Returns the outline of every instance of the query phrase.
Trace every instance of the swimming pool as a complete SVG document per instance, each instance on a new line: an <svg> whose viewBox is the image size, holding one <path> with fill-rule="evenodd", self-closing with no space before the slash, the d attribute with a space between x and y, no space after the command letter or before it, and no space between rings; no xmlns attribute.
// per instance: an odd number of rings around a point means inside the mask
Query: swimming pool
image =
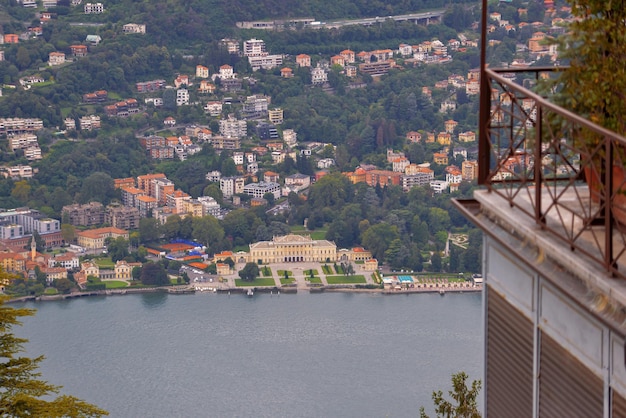
<svg viewBox="0 0 626 418"><path fill-rule="evenodd" d="M413 283L414 281L412 277L413 276L403 275L402 276L398 276L399 281L402 283Z"/></svg>

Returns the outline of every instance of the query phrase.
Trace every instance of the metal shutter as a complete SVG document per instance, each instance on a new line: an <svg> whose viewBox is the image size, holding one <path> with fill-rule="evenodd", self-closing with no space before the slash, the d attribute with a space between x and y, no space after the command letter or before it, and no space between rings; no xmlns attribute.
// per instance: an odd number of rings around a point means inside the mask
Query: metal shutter
<svg viewBox="0 0 626 418"><path fill-rule="evenodd" d="M510 418L527 418L533 416L533 323L489 286L487 296L486 366L486 396L486 417L495 418L505 417Z"/></svg>
<svg viewBox="0 0 626 418"><path fill-rule="evenodd" d="M603 380L594 374L570 353L546 334L541 332L540 370L539 381L539 417L551 418L560 417L574 418L579 417L584 418L603 417Z"/></svg>

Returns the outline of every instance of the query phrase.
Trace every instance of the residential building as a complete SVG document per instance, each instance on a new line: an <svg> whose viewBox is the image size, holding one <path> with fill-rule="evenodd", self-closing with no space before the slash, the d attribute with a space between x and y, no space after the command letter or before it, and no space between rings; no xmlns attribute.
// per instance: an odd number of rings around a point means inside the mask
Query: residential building
<svg viewBox="0 0 626 418"><path fill-rule="evenodd" d="M227 64L220 66L219 73L219 78L223 80L226 79L231 79L235 77L235 75L233 71L233 67Z"/></svg>
<svg viewBox="0 0 626 418"><path fill-rule="evenodd" d="M466 160L462 164L462 179L468 181L472 181L478 177L478 165L477 161Z"/></svg>
<svg viewBox="0 0 626 418"><path fill-rule="evenodd" d="M285 187L287 190L287 194L292 191L297 193L309 187L311 183L311 177L307 175L298 173L285 177Z"/></svg>
<svg viewBox="0 0 626 418"><path fill-rule="evenodd" d="M272 140L279 139L279 135L278 131L274 125L264 122L260 122L255 129L257 134L261 140Z"/></svg>
<svg viewBox="0 0 626 418"><path fill-rule="evenodd" d="M248 96L243 104L241 113L244 119L257 119L268 116L268 107L270 100L269 96L259 95L251 95L253 96Z"/></svg>
<svg viewBox="0 0 626 418"><path fill-rule="evenodd" d="M16 34L4 34L4 43L11 44L15 44L19 43L19 36Z"/></svg>
<svg viewBox="0 0 626 418"><path fill-rule="evenodd" d="M63 218L67 220L71 225L78 226L92 226L104 224L104 208L102 204L98 202L91 202L86 204L76 204L64 206L62 209Z"/></svg>
<svg viewBox="0 0 626 418"><path fill-rule="evenodd" d="M206 216L209 215L217 218L221 218L221 207L213 197L207 196L202 196L197 199L201 204L203 209L202 216Z"/></svg>
<svg viewBox="0 0 626 418"><path fill-rule="evenodd" d="M229 54L239 54L240 44L239 46L239 41L225 38L220 41L221 44L226 46L227 49Z"/></svg>
<svg viewBox="0 0 626 418"><path fill-rule="evenodd" d="M114 179L114 187L115 189L119 189L123 187L135 187L136 185L135 179L131 177L127 178L122 178Z"/></svg>
<svg viewBox="0 0 626 418"><path fill-rule="evenodd" d="M79 119L79 125L81 130L85 131L89 131L95 129L100 129L101 127L101 121L100 116L92 115L86 115L88 116L84 116Z"/></svg>
<svg viewBox="0 0 626 418"><path fill-rule="evenodd" d="M343 57L346 64L350 64L355 63L356 59L355 58L355 52L351 50L342 50L339 55L341 55Z"/></svg>
<svg viewBox="0 0 626 418"><path fill-rule="evenodd" d="M199 78L208 78L209 76L209 71L208 67L201 65L197 65L196 68L196 77Z"/></svg>
<svg viewBox="0 0 626 418"><path fill-rule="evenodd" d="M346 65L344 69L346 77L353 78L357 76L357 67L356 67L352 65Z"/></svg>
<svg viewBox="0 0 626 418"><path fill-rule="evenodd" d="M138 92L142 93L147 92L151 92L160 90L164 88L166 84L166 81L162 79L154 80L136 83L136 88Z"/></svg>
<svg viewBox="0 0 626 418"><path fill-rule="evenodd" d="M43 122L41 119L31 118L0 118L0 134L3 134L7 136L22 134L27 133L32 133L44 128Z"/></svg>
<svg viewBox="0 0 626 418"><path fill-rule="evenodd" d="M422 136L419 132L413 131L411 131L406 134L406 137L408 141L413 143L417 143L421 142Z"/></svg>
<svg viewBox="0 0 626 418"><path fill-rule="evenodd" d="M131 23L123 25L123 33L128 34L145 34L146 32L146 25L144 24L140 24Z"/></svg>
<svg viewBox="0 0 626 418"><path fill-rule="evenodd" d="M346 66L345 65L345 60L343 56L339 55L336 55L331 57L330 62L331 66L334 65L338 65L342 67Z"/></svg>
<svg viewBox="0 0 626 418"><path fill-rule="evenodd" d="M451 136L449 133L445 132L440 132L437 136L437 142L442 145L447 146L451 144Z"/></svg>
<svg viewBox="0 0 626 418"><path fill-rule="evenodd" d="M26 149L32 147L38 147L38 140L36 135L30 134L21 134L19 135L11 136L7 138L8 142L9 150L13 152L19 149Z"/></svg>
<svg viewBox="0 0 626 418"><path fill-rule="evenodd" d="M135 187L128 186L124 187L121 187L122 202L124 206L129 207L138 207L138 197L147 195L147 191Z"/></svg>
<svg viewBox="0 0 626 418"><path fill-rule="evenodd" d="M121 205L110 205L106 207L104 220L106 224L108 224L115 228L129 230L138 229L141 216L138 209L135 207L129 207Z"/></svg>
<svg viewBox="0 0 626 418"><path fill-rule="evenodd" d="M216 150L236 150L240 148L240 139L236 137L217 136L213 136L210 140L211 143Z"/></svg>
<svg viewBox="0 0 626 418"><path fill-rule="evenodd" d="M283 67L280 72L282 78L292 78L293 76L293 71L292 69L288 67Z"/></svg>
<svg viewBox="0 0 626 418"><path fill-rule="evenodd" d="M166 198L168 198L166 202L167 206L173 209L173 213L184 214L188 213L187 212L185 204L191 199L191 196L184 192L180 190L175 190L168 194Z"/></svg>
<svg viewBox="0 0 626 418"><path fill-rule="evenodd" d="M156 198L149 196L142 195L136 198L136 203L139 213L142 218L151 216L152 210L156 208L158 205Z"/></svg>
<svg viewBox="0 0 626 418"><path fill-rule="evenodd" d="M444 122L445 132L449 134L453 134L458 124L459 123L451 119Z"/></svg>
<svg viewBox="0 0 626 418"><path fill-rule="evenodd" d="M99 35L95 35L92 34L88 35L87 34L85 41L88 43L92 45L98 45L102 40L102 39Z"/></svg>
<svg viewBox="0 0 626 418"><path fill-rule="evenodd" d="M396 64L390 60L382 61L368 62L359 64L359 71L364 74L367 74L373 76L380 76L388 73L389 71Z"/></svg>
<svg viewBox="0 0 626 418"><path fill-rule="evenodd" d="M105 90L99 90L94 92L83 94L82 99L86 104L102 103L108 100L108 92Z"/></svg>
<svg viewBox="0 0 626 418"><path fill-rule="evenodd" d="M65 63L65 53L61 52L54 51L49 53L49 60L48 62L50 66L54 66L61 65ZM6 39L6 34L5 37Z"/></svg>
<svg viewBox="0 0 626 418"><path fill-rule="evenodd" d="M182 89L178 89L176 92L176 102L177 106L189 105L189 93L187 89L183 88Z"/></svg>
<svg viewBox="0 0 626 418"><path fill-rule="evenodd" d="M127 240L129 239L128 231L112 227L107 227L101 228L77 232L77 237L78 245L86 249L100 249L105 247L105 241L107 238L111 238L115 239L119 237L122 237Z"/></svg>
<svg viewBox="0 0 626 418"><path fill-rule="evenodd" d="M405 157L399 157L392 160L392 170L396 172L404 172L406 167L410 164L410 161Z"/></svg>
<svg viewBox="0 0 626 418"><path fill-rule="evenodd" d="M313 85L322 84L327 83L328 79L327 71L323 68L319 66L316 67L311 69L311 80Z"/></svg>
<svg viewBox="0 0 626 418"><path fill-rule="evenodd" d="M433 160L435 164L444 165L448 165L448 154L446 153L434 153L433 156Z"/></svg>
<svg viewBox="0 0 626 418"><path fill-rule="evenodd" d="M458 136L460 142L472 142L476 140L476 136L474 132L468 131L467 132L461 133Z"/></svg>
<svg viewBox="0 0 626 418"><path fill-rule="evenodd" d="M84 6L84 13L87 14L100 14L104 12L104 7L102 3L86 3Z"/></svg>
<svg viewBox="0 0 626 418"><path fill-rule="evenodd" d="M276 199L280 198L281 192L280 185L275 182L267 182L263 181L258 183L252 183L245 185L243 189L243 193L258 198L263 198L267 193L271 193L274 197Z"/></svg>
<svg viewBox="0 0 626 418"><path fill-rule="evenodd" d="M5 166L0 168L2 175L6 178L18 179L23 178L27 179L28 178L32 178L36 171L29 165L18 165L14 166L9 167Z"/></svg>
<svg viewBox="0 0 626 418"><path fill-rule="evenodd" d="M268 183L273 182L274 182L278 183L280 175L277 173L269 170L264 173L263 178L264 182Z"/></svg>
<svg viewBox="0 0 626 418"><path fill-rule="evenodd" d="M74 119L70 117L64 119L64 125L66 130L76 130L76 123L75 119Z"/></svg>
<svg viewBox="0 0 626 418"><path fill-rule="evenodd" d="M402 177L402 185L403 191L408 192L412 188L416 186L421 186L430 185L430 182L434 180L434 172L431 170L426 170L422 172L417 172L413 174L404 174Z"/></svg>
<svg viewBox="0 0 626 418"><path fill-rule="evenodd" d="M262 56L248 56L249 63L253 71L261 69L269 70L283 65L283 55L266 55Z"/></svg>
<svg viewBox="0 0 626 418"><path fill-rule="evenodd" d="M374 187L378 184L382 187L389 185L400 185L401 181L402 173L398 172L391 171L385 170L366 170L366 183L372 187Z"/></svg>
<svg viewBox="0 0 626 418"><path fill-rule="evenodd" d="M283 140L287 146L292 148L296 146L297 144L297 133L292 129L285 129L283 132Z"/></svg>
<svg viewBox="0 0 626 418"><path fill-rule="evenodd" d="M212 94L216 91L216 86L208 80L201 80L199 85L198 92L201 94Z"/></svg>
<svg viewBox="0 0 626 418"><path fill-rule="evenodd" d="M225 198L232 197L233 195L240 194L244 192L245 181L244 177L236 176L238 177L220 177L220 189L222 193Z"/></svg>
<svg viewBox="0 0 626 418"><path fill-rule="evenodd" d="M41 150L38 146L33 146L25 149L24 150L24 156L28 161L40 160L42 159L42 155Z"/></svg>
<svg viewBox="0 0 626 418"><path fill-rule="evenodd" d="M72 55L76 57L84 57L88 54L87 46L83 45L71 45L70 48Z"/></svg>
<svg viewBox="0 0 626 418"><path fill-rule="evenodd" d="M243 55L246 57L254 57L265 56L269 54L266 52L265 41L253 38L243 42Z"/></svg>
<svg viewBox="0 0 626 418"><path fill-rule="evenodd" d="M311 58L309 55L305 54L300 54L296 56L296 62L299 67L310 67L311 65Z"/></svg>
<svg viewBox="0 0 626 418"><path fill-rule="evenodd" d="M268 110L268 116L269 122L275 125L281 124L283 121L283 109L281 108L274 108L276 109L272 109Z"/></svg>
<svg viewBox="0 0 626 418"><path fill-rule="evenodd" d="M216 170L214 171L208 172L205 177L206 180L212 182L219 182L219 181L221 177L221 172L220 172Z"/></svg>
<svg viewBox="0 0 626 418"><path fill-rule="evenodd" d="M229 137L239 138L247 136L247 124L245 120L238 120L231 116L227 118L219 121L220 130L220 134L224 136Z"/></svg>
<svg viewBox="0 0 626 418"><path fill-rule="evenodd" d="M223 106L221 102L219 101L210 101L212 102L208 102L204 107L204 110L211 116L215 117L220 115L222 111Z"/></svg>

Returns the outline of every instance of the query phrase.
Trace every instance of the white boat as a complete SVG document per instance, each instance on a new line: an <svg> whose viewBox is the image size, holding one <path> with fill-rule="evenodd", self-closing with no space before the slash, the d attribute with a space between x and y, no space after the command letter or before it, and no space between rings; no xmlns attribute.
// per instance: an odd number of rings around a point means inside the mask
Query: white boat
<svg viewBox="0 0 626 418"><path fill-rule="evenodd" d="M439 292L440 295L443 296L445 295L445 291L444 289L440 289Z"/></svg>
<svg viewBox="0 0 626 418"><path fill-rule="evenodd" d="M247 291L247 295L248 297L252 297L254 295L254 291L252 289L248 289Z"/></svg>

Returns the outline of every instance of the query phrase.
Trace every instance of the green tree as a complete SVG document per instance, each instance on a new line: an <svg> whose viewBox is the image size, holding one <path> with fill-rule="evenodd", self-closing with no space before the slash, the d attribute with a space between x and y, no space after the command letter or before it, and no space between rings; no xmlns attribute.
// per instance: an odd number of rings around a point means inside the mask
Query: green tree
<svg viewBox="0 0 626 418"><path fill-rule="evenodd" d="M55 279L53 283L53 285L59 292L64 294L69 293L71 289L73 286L72 282L69 279L65 278L61 278L59 279Z"/></svg>
<svg viewBox="0 0 626 418"><path fill-rule="evenodd" d="M0 370L0 409L2 416L13 417L99 417L109 415L106 411L72 396L64 395L52 398L61 388L40 379L41 373L37 372L40 363L44 360L44 356L33 358L18 356L24 350L23 346L28 340L16 337L12 332L13 325L22 325L18 318L34 315L34 310L24 308L16 309L4 305L7 299L4 295L0 300L0 356L2 360ZM6 273L0 272L3 277Z"/></svg>
<svg viewBox="0 0 626 418"><path fill-rule="evenodd" d="M247 281L254 281L255 278L258 277L259 273L259 269L257 264L253 262L247 262L243 269L239 271L239 275L242 280Z"/></svg>
<svg viewBox="0 0 626 418"><path fill-rule="evenodd" d="M61 226L61 231L63 238L66 244L73 243L76 237L75 230L74 226L70 224L64 223Z"/></svg>
<svg viewBox="0 0 626 418"><path fill-rule="evenodd" d="M162 264L152 262L144 263L141 269L140 279L142 284L147 285L157 285L156 286L169 284L169 279L167 275L166 271Z"/></svg>
<svg viewBox="0 0 626 418"><path fill-rule="evenodd" d="M154 218L142 218L139 223L139 229L140 239L142 243L147 243L156 241L159 237L159 229L158 220Z"/></svg>
<svg viewBox="0 0 626 418"><path fill-rule="evenodd" d="M441 390L433 392L432 396L435 406L435 412L439 418L480 418L481 416L477 406L477 398L482 385L480 380L474 380L468 389L466 382L469 376L464 372L460 372L452 375L452 382L453 390L448 391L449 396L452 398L452 402L445 399ZM420 418L429 418L425 412L424 407L420 407Z"/></svg>
<svg viewBox="0 0 626 418"><path fill-rule="evenodd" d="M372 226L365 231L362 235L362 239L361 241L365 248L371 251L375 259L384 260L384 255L390 245L395 239L399 239L399 235L396 227L383 222Z"/></svg>
<svg viewBox="0 0 626 418"><path fill-rule="evenodd" d="M194 217L192 221L192 237L199 242L208 247L221 241L224 237L224 230L217 219L212 216L208 215L201 217Z"/></svg>
<svg viewBox="0 0 626 418"><path fill-rule="evenodd" d="M121 236L114 239L108 239L107 250L113 262L118 262L116 261L122 260L129 255L128 247L130 242Z"/></svg>

